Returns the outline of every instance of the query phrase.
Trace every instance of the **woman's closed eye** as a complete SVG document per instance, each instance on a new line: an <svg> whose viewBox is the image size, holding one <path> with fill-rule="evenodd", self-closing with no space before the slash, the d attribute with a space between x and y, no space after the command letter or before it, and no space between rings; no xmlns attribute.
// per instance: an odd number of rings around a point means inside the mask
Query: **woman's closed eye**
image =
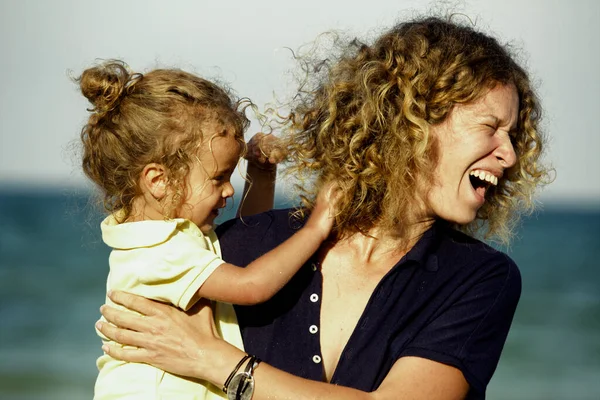
<svg viewBox="0 0 600 400"><path fill-rule="evenodd" d="M512 145L514 146L516 145L519 134L519 132L515 129L510 131L509 131L508 135Z"/></svg>

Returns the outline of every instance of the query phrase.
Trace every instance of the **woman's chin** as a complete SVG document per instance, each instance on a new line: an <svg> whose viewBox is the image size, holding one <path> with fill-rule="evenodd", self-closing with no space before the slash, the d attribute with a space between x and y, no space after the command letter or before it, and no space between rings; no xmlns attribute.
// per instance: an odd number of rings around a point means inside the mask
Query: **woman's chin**
<svg viewBox="0 0 600 400"><path fill-rule="evenodd" d="M442 215L439 215L439 218L451 223L459 225L468 225L476 219L479 207L473 207L465 204L458 206L454 207L446 213Z"/></svg>

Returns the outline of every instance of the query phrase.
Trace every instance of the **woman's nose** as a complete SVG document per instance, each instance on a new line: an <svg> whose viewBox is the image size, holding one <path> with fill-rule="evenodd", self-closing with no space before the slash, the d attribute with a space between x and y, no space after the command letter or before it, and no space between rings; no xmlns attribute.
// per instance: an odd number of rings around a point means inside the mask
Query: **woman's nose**
<svg viewBox="0 0 600 400"><path fill-rule="evenodd" d="M507 169L515 165L517 158L511 139L509 135L506 135L501 139L502 141L495 151L495 155L498 160L503 168Z"/></svg>

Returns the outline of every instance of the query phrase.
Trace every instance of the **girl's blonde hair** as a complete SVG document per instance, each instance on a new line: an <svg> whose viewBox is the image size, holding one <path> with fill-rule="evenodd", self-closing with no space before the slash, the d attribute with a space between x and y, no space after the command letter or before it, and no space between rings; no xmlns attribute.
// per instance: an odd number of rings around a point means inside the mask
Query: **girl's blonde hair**
<svg viewBox="0 0 600 400"><path fill-rule="evenodd" d="M174 208L183 200L185 181L199 148L206 138L200 127L207 121L218 121L233 129L233 133L243 148L245 142L243 134L249 124L244 107L249 101L235 99L229 91L207 80L177 69L157 69L144 74L130 72L123 61L111 60L85 70L77 80L83 95L93 104L88 122L81 131L81 139L83 147L82 164L84 173L102 190L104 207L109 213L121 209L120 215L125 219L131 214L133 199L142 194L139 183L141 171L148 163L160 163L167 169L169 186L175 192L171 202Z"/></svg>
<svg viewBox="0 0 600 400"><path fill-rule="evenodd" d="M480 209L474 222L460 228L473 234L482 228L486 236L508 241L513 225L520 214L533 208L532 194L539 184L547 181L548 169L539 162L546 143L539 129L541 108L528 74L514 59L510 52L495 39L472 28L447 20L432 17L399 24L369 44L355 40L343 47L338 59L321 61L302 59L307 77L287 119L289 131L289 151L292 162L289 171L297 176L316 178L314 192L299 185L305 206L312 207L314 196L323 183L334 181L340 186L341 195L336 223L339 234L366 232L375 226L404 235L415 218L427 194L418 192L418 182L431 182L436 164L436 147L428 127L444 122L455 105L469 103L480 98L496 85L514 84L519 94L519 120L513 143L518 160L496 187L488 191L485 205Z"/></svg>

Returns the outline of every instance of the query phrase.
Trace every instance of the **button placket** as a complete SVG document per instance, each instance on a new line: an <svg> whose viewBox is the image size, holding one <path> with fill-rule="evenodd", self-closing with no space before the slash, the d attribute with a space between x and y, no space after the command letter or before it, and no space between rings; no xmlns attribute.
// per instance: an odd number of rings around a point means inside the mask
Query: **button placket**
<svg viewBox="0 0 600 400"><path fill-rule="evenodd" d="M309 326L308 330L310 334L315 335L319 332L319 327L315 324ZM318 303L319 299L319 295L318 294L313 292L314 293L310 294L309 299L311 303ZM322 362L322 358L319 354L315 354L312 356L312 360L314 364L319 364ZM312 263L311 268L313 272L317 272L318 268L319 267L317 263Z"/></svg>

